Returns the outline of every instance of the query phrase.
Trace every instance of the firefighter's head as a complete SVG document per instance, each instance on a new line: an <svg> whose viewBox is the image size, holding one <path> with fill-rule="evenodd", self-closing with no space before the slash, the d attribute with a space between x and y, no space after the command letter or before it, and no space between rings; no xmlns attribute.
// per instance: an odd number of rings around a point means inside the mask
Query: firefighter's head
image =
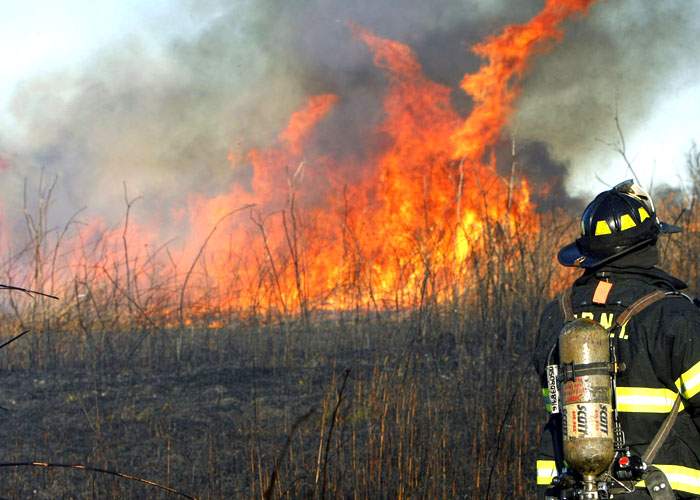
<svg viewBox="0 0 700 500"><path fill-rule="evenodd" d="M562 265L586 268L594 268L655 242L659 234L680 232L681 228L659 221L650 196L638 185L628 180L607 191L600 193L585 209L581 218L581 235L576 241L559 249L558 260Z"/></svg>

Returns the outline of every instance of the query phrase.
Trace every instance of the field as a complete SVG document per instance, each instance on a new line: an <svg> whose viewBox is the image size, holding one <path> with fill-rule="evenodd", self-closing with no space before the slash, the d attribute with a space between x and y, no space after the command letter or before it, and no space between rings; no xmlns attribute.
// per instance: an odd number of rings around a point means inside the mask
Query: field
<svg viewBox="0 0 700 500"><path fill-rule="evenodd" d="M349 6L342 2L282 6L271 2L191 2L193 28L182 34L165 19L143 22L168 28L172 40L124 38L114 50L100 50L66 74L50 65L22 84L9 102L18 129L0 137L0 167L4 194L0 204L0 498L257 498L426 498L505 499L532 498L535 487L535 452L545 411L531 360L538 345L538 319L543 309L578 273L556 264L557 249L577 236L583 201L564 188L586 168L587 188L622 172L615 164L591 166L595 148L609 148L633 174L617 106L638 133L638 120L653 122L652 104L666 110L656 89L681 99L681 84L650 85L639 73L626 50L631 32L607 21L626 20L639 32L679 34L684 17L658 9L640 21L621 7L594 14L590 25L582 25L596 0L551 0L512 8L475 5L433 6ZM687 229L658 243L663 266L690 283L690 294L700 290L700 152L694 144L687 154L687 175L673 187L651 187L662 218ZM683 66L674 37L670 64L654 64L657 83ZM651 28L654 18L674 21L674 30ZM616 139L601 125L613 109ZM570 30L574 38L556 54Z"/></svg>
<svg viewBox="0 0 700 500"><path fill-rule="evenodd" d="M492 362L472 351L466 339L441 328L422 340L415 339L409 324L386 317L358 326L345 319L323 322L303 331L241 325L238 330L195 333L187 337L188 354L175 363L173 343L167 338L148 337L139 355L130 361L117 358L91 366L62 359L60 368L4 368L2 402L5 424L1 435L4 462L35 460L86 463L145 477L204 498L260 497L269 485L272 470L278 470L272 496L313 497L415 496L485 498L490 482L494 498L508 492L521 498L532 484L512 481L531 472L532 454L528 449L535 435L539 401L527 395L538 394L525 362L515 357ZM3 497L22 498L159 496L149 487L80 471L4 469ZM115 347L130 342L124 337L113 340ZM13 353L7 350L3 364L9 365ZM499 453L492 445L500 441Z"/></svg>
<svg viewBox="0 0 700 500"><path fill-rule="evenodd" d="M9 282L17 268L30 269L42 289L62 295L59 302L6 291L2 339L7 339L26 328L33 331L2 350L0 361L2 430L0 436L0 496L9 498L174 498L174 494L112 476L62 468L24 468L6 464L31 461L89 465L145 478L200 498L530 498L534 487L534 452L544 411L530 360L536 341L536 321L544 305L574 274L559 268L553 258L557 247L576 233L576 214L540 214L540 230L524 238L494 222L482 236L483 250L474 251L464 268L453 274L426 273L423 287L390 306L358 301L357 307L338 310L306 306L299 296L295 311L261 309L255 314L213 308L206 314L183 294L168 292L171 277L129 260L125 238L124 259L103 269L108 279L87 272L88 266L60 287L48 286L66 270L56 267L56 238L44 233L5 265ZM690 281L692 291L698 288L697 182L686 192L660 192L661 213L690 229L660 246L666 267ZM690 174L698 173L697 151L689 157ZM193 266L183 279L195 282L199 275Z"/></svg>
<svg viewBox="0 0 700 500"><path fill-rule="evenodd" d="M417 305L346 311L314 311L282 317L279 312L242 317L198 318L174 328L170 317L147 314L141 305L162 293L161 287L133 292L137 299L123 293L114 280L101 289L94 281L89 296L63 288L60 303L8 291L6 337L32 324L41 326L3 350L1 406L5 422L0 438L3 462L37 461L87 464L147 478L201 498L266 497L482 497L525 496L532 487L532 450L542 409L529 363L537 315L547 297L536 291L550 289L551 262L537 272L538 259L552 260L543 252L531 253L510 245L494 245L491 259L474 260L469 271L477 279L447 301L423 290ZM14 498L78 498L169 497L166 493L120 479L65 469L8 468L2 470L2 495Z"/></svg>
<svg viewBox="0 0 700 500"><path fill-rule="evenodd" d="M278 477L271 496L312 497L418 496L427 497L485 497L489 481L494 498L508 491L523 496L528 485L507 480L514 473L521 475L532 468L527 446L533 438L535 415L540 407L526 395L538 393L528 373L527 383L514 383L517 371L497 371L469 355L466 346L447 331L417 342L399 323L386 318L359 331L351 323L342 328L338 323L315 327L312 331L279 331L242 325L238 331L200 333L188 338L188 355L176 363L168 339L152 337L144 342L144 355L135 360L92 366L75 363L44 369L3 369L3 460L8 462L28 459L86 463L150 478L202 498L261 497L277 462ZM80 471L7 469L2 472L3 496L14 498L42 498L169 497L145 486ZM507 408L509 415L503 430L499 426ZM492 447L501 434L501 452ZM512 383L498 384L500 376Z"/></svg>

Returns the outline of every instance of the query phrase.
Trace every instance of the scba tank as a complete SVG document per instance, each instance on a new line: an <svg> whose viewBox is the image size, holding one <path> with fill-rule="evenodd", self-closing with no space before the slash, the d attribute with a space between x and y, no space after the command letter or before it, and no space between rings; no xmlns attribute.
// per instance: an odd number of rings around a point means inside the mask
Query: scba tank
<svg viewBox="0 0 700 500"><path fill-rule="evenodd" d="M591 483L610 466L615 454L611 391L609 333L600 324L588 319L577 319L566 324L560 333L559 344L560 376L562 376L561 389L563 449L566 462L574 470L581 474L586 482Z"/></svg>

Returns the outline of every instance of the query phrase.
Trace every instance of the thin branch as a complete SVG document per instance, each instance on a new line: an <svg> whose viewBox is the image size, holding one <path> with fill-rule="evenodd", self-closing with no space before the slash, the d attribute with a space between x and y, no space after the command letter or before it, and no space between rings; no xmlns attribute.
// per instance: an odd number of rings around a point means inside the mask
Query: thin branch
<svg viewBox="0 0 700 500"><path fill-rule="evenodd" d="M327 478L327 470L329 449L331 440L335 426L339 409L343 400L344 393L351 369L347 368L344 373L342 384L337 394L336 404L332 414L324 452L324 456L322 472L322 478L321 499L325 498Z"/></svg>
<svg viewBox="0 0 700 500"><path fill-rule="evenodd" d="M255 204L247 204L247 205L240 207L225 214L216 222L200 247L199 250L185 276L180 293L179 307L178 312L180 325L180 329L184 328L184 301L185 291L192 273L197 263L204 251L209 241L219 226L224 220L241 211L255 206Z"/></svg>
<svg viewBox="0 0 700 500"><path fill-rule="evenodd" d="M23 292L30 296L33 294L51 298L56 300L60 300L60 298L56 296L42 292L15 286L12 285L0 284L0 290L15 290Z"/></svg>
<svg viewBox="0 0 700 500"><path fill-rule="evenodd" d="M32 330L24 330L19 334L0 345L0 350L1 350L8 345L30 332Z"/></svg>
<svg viewBox="0 0 700 500"><path fill-rule="evenodd" d="M124 255L126 278L126 289L128 294L131 294L131 285L132 279L128 249L128 240L127 236L131 209L134 203L140 199L140 196L129 200L128 191L126 181L123 182L124 200L126 206L126 210L123 229L121 237L122 237L123 251Z"/></svg>
<svg viewBox="0 0 700 500"><path fill-rule="evenodd" d="M615 115L614 119L619 138L619 142L617 151L622 157L628 168L632 174L637 184L642 185L630 161L627 156L626 149L626 144L619 118L619 114L616 107Z"/></svg>
<svg viewBox="0 0 700 500"><path fill-rule="evenodd" d="M145 479L134 476L128 474L110 470L78 464L71 464L44 462L33 461L35 462L12 462L0 463L0 468L15 467L60 468L78 470L83 470L88 472L92 472L111 475L124 479L152 486L175 495L192 500L197 500L197 498L188 494L182 492L170 487Z"/></svg>
<svg viewBox="0 0 700 500"><path fill-rule="evenodd" d="M312 408L294 422L283 447L280 451L275 461L271 475L269 484L263 495L264 500L270 500L272 497L274 487L277 479L279 467L282 460L291 445L292 440L298 428L315 413L315 408Z"/></svg>

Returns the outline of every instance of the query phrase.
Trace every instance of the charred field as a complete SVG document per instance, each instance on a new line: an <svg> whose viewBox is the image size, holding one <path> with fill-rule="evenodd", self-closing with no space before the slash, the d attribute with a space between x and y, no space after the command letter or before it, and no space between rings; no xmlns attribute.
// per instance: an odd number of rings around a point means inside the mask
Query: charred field
<svg viewBox="0 0 700 500"><path fill-rule="evenodd" d="M532 481L514 482L510 478L530 476L533 445L541 406L525 354L515 344L528 341L523 330L506 338L476 326L469 332L442 317L437 311L426 312L430 334L420 335L418 316L389 314L340 317L335 320L315 320L312 325L241 325L234 329L184 331L179 359L173 331L151 332L130 359L123 359L133 342L133 335L97 335L92 339L71 337L71 346L60 346L49 360L46 342L57 333L38 334L33 348L17 346L4 353L2 404L5 423L2 433L3 462L29 460L88 464L148 478L202 498L264 497L274 469L277 477L270 494L272 498L355 497L485 497L490 485L491 496L526 497ZM147 486L79 471L3 469L2 496L14 498L171 498ZM32 366L31 358L38 355L43 367Z"/></svg>

